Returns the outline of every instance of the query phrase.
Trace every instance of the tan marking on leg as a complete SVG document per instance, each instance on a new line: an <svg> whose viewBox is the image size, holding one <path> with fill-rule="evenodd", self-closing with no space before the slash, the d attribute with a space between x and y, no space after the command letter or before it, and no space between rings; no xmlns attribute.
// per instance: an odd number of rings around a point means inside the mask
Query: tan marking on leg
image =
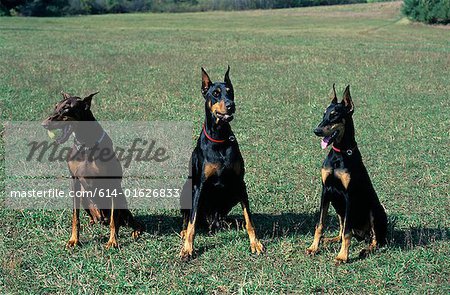
<svg viewBox="0 0 450 295"><path fill-rule="evenodd" d="M110 236L109 240L106 245L106 249L108 249L112 247L116 248L118 247L117 238L116 218L116 217L114 214L114 201L112 200L111 212L110 217Z"/></svg>
<svg viewBox="0 0 450 295"><path fill-rule="evenodd" d="M183 245L183 247L180 253L180 257L184 260L186 260L192 257L193 255L194 247L193 247L195 236L195 226L196 216L194 216L193 220L189 222L187 228L182 236L184 240Z"/></svg>
<svg viewBox="0 0 450 295"><path fill-rule="evenodd" d="M216 173L220 166L218 163L206 163L204 167L204 172L206 180L207 179L211 176Z"/></svg>
<svg viewBox="0 0 450 295"><path fill-rule="evenodd" d="M310 247L306 249L307 254L313 255L317 253L319 249L319 245L322 237L323 226L322 224L318 224L315 229L314 238L312 243Z"/></svg>
<svg viewBox="0 0 450 295"><path fill-rule="evenodd" d="M243 209L243 213L246 225L246 229L249 237L251 249L251 252L254 253L256 252L258 255L264 252L264 247L261 242L257 238L254 226L247 208L245 206Z"/></svg>
<svg viewBox="0 0 450 295"><path fill-rule="evenodd" d="M345 189L349 189L348 188L351 178L350 173L347 172L347 170L341 169L337 169L334 171L334 175L340 180L343 185Z"/></svg>
<svg viewBox="0 0 450 295"><path fill-rule="evenodd" d="M79 215L79 210L81 209L73 207L75 208L73 209L72 222L72 231L71 236L69 240L66 245L67 248L73 247L80 244L79 239L79 230L80 226Z"/></svg>
<svg viewBox="0 0 450 295"><path fill-rule="evenodd" d="M328 177L332 172L332 169L327 167L328 168L322 168L321 171L322 181L325 185L325 182Z"/></svg>
<svg viewBox="0 0 450 295"><path fill-rule="evenodd" d="M352 235L350 232L342 237L342 242L340 251L336 257L335 260L336 264L344 263L348 261L349 249Z"/></svg>
<svg viewBox="0 0 450 295"><path fill-rule="evenodd" d="M310 247L306 249L306 253L310 255L312 255L316 254L319 250L319 245L322 238L324 223L326 218L328 214L329 204L329 202L325 202L327 203L324 203L320 213L319 222L315 229L314 238L312 243Z"/></svg>

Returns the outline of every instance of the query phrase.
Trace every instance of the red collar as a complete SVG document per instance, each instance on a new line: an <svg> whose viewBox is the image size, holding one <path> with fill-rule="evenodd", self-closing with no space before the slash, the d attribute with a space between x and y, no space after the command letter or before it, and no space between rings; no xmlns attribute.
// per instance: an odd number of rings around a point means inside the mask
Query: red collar
<svg viewBox="0 0 450 295"><path fill-rule="evenodd" d="M356 145L354 148L348 149L344 151L348 156L350 156L354 153L352 152L356 149ZM337 152L341 153L342 151L342 150L337 148L333 145L332 144L332 149Z"/></svg>
<svg viewBox="0 0 450 295"><path fill-rule="evenodd" d="M213 138L209 135L207 133L205 128L205 124L203 124L203 127L202 125L204 135L211 141L215 143L223 143L227 140L224 139L222 140L218 140Z"/></svg>
<svg viewBox="0 0 450 295"><path fill-rule="evenodd" d="M341 150L335 147L333 146L335 145L332 145L332 149L337 152L341 152Z"/></svg>

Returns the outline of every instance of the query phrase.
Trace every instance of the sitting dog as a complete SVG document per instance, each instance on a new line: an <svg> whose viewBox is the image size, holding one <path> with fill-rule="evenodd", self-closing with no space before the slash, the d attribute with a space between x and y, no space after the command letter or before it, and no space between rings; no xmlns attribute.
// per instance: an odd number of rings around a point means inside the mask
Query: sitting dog
<svg viewBox="0 0 450 295"><path fill-rule="evenodd" d="M384 208L380 202L373 187L355 140L355 134L352 116L355 107L351 98L349 85L345 89L342 102L338 103L334 84L330 96L331 103L325 111L322 121L314 131L317 136L323 137L321 144L323 150L331 144L332 148L322 165L321 173L322 183L322 193L320 207L320 218L315 230L314 239L311 246L305 251L309 254L315 254L319 249L319 244L322 238L322 232L330 202L336 210L340 223L339 235L333 238L326 238L323 242L337 242L342 240L341 248L335 260L337 264L348 261L350 242L352 235L360 239L366 239L370 241L369 246L360 252L360 257L365 256L375 250L378 245L386 244L387 224L387 218Z"/></svg>
<svg viewBox="0 0 450 295"><path fill-rule="evenodd" d="M131 213L127 208L125 197L122 191L121 183L122 179L122 167L114 152L112 140L95 119L91 111L91 101L96 92L84 98L76 97L63 92L63 100L56 104L52 114L42 122L42 126L49 131L60 129L62 134L54 140L58 144L62 144L68 140L72 133L74 137L74 142L67 161L72 180L72 191L76 192L85 191L95 192L93 191L107 190L113 195L108 198L95 198L73 197L72 235L67 244L67 248L80 245L79 236L79 230L80 226L79 213L80 208L84 208L90 216L90 225L98 221L104 224L110 224L110 237L105 248L118 247L117 239L120 225L129 225L133 228L132 237L137 238L143 229L134 219ZM110 156L101 158L98 154L109 151ZM87 127L84 123L89 122ZM99 207L100 202L103 202Z"/></svg>
<svg viewBox="0 0 450 295"><path fill-rule="evenodd" d="M244 162L236 139L232 131L229 123L233 118L235 107L233 86L229 77L229 66L223 81L212 83L206 71L202 68L202 94L205 100L205 119L200 136L191 158L191 176L184 188L181 198L187 198L192 201L192 210L182 210L183 216L183 229L181 233L183 240L183 245L180 256L184 261L192 258L194 249L193 245L196 227L200 223L209 225L210 229L216 227L221 220L227 215L234 206L240 203L242 207L252 253L262 253L265 249L257 237L250 212L249 203L244 177Z"/></svg>

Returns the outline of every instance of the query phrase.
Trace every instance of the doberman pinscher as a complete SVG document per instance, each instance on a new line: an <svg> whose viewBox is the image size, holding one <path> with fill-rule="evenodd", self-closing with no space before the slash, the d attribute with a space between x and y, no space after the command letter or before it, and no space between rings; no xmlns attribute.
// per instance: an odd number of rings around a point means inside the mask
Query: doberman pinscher
<svg viewBox="0 0 450 295"><path fill-rule="evenodd" d="M244 162L236 139L232 131L229 123L232 119L235 111L234 94L233 86L230 79L228 66L224 81L212 83L206 71L202 68L202 86L201 91L205 101L205 119L200 136L191 158L191 176L188 182L192 181L192 185L186 186L182 195L192 200L192 209L183 209L183 229L181 233L183 244L180 256L184 261L193 257L194 246L193 248L196 227L200 224L209 225L210 229L215 228L231 210L234 206L240 203L242 207L246 228L250 241L251 252L259 254L264 251L264 247L257 238L250 211L246 185L244 181Z"/></svg>
<svg viewBox="0 0 450 295"><path fill-rule="evenodd" d="M46 130L62 130L61 135L54 139L58 145L67 141L73 132L74 142L67 158L68 167L72 178L72 189L73 193L86 191L91 192L103 190L110 195L106 198L100 198L95 196L87 198L79 196L73 198L72 234L66 246L70 247L80 245L79 236L79 230L80 226L79 213L80 208L84 208L89 215L91 225L97 221L110 226L110 237L105 248L118 247L117 239L120 225L128 225L133 228L132 237L137 238L143 229L134 219L131 213L127 208L125 197L122 192L122 167L113 149L112 140L96 120L91 111L91 103L94 93L82 99L62 92L63 100L56 104L52 114L41 123ZM100 153L110 153L105 157L99 157Z"/></svg>
<svg viewBox="0 0 450 295"><path fill-rule="evenodd" d="M322 165L321 173L322 183L322 193L320 207L320 218L315 230L314 239L311 246L306 250L308 254L315 254L319 249L319 244L322 238L322 232L330 202L335 209L339 218L340 224L339 235L333 238L324 238L324 242L337 242L342 240L340 251L335 259L336 263L347 262L349 253L350 241L353 234L358 239L364 239L370 242L368 247L359 252L361 258L375 250L377 246L385 244L387 231L387 218L384 208L380 202L374 189L356 143L352 115L354 111L354 106L350 93L350 89L348 85L344 92L342 101L338 103L334 84L330 95L331 103L325 111L322 121L314 131L317 136L323 137L321 144L323 150L331 144L332 148Z"/></svg>

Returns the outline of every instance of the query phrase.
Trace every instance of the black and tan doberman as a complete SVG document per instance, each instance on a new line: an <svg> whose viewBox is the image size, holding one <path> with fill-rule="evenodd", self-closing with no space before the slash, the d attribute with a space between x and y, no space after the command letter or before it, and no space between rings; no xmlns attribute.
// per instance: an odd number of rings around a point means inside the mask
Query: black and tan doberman
<svg viewBox="0 0 450 295"><path fill-rule="evenodd" d="M378 246L386 243L387 225L387 217L384 208L380 202L371 182L355 140L355 131L352 117L354 110L354 105L350 93L350 89L348 85L344 92L342 101L338 102L334 84L330 95L331 103L325 111L322 121L314 131L317 136L323 137L321 144L323 149L331 145L332 147L321 168L322 188L322 193L320 205L320 218L315 230L314 239L311 246L306 251L309 255L318 252L326 217L330 202L336 211L340 222L340 230L338 236L331 238L323 238L324 242L335 242L342 241L341 248L335 260L337 264L348 261L350 242L353 234L357 239L364 239L369 241L369 246L360 252L361 257L365 256L375 250Z"/></svg>
<svg viewBox="0 0 450 295"><path fill-rule="evenodd" d="M72 190L74 194L78 192L103 192L103 197L95 196L87 198L80 195L73 198L72 234L66 246L70 247L80 245L79 232L80 227L79 212L83 207L89 215L91 224L99 222L110 226L110 237L105 247L118 247L117 239L120 225L128 225L133 228L132 237L137 238L143 229L134 219L131 213L127 208L127 204L122 191L122 166L114 152L112 140L102 127L96 120L91 111L91 101L96 92L84 98L72 96L62 92L63 98L55 107L51 115L42 122L42 126L48 130L61 130L61 134L55 139L57 144L64 144L73 133L74 137L74 142L67 159L68 166L72 179Z"/></svg>
<svg viewBox="0 0 450 295"><path fill-rule="evenodd" d="M229 66L223 82L212 82L204 69L202 67L202 86L201 91L205 101L205 120L198 141L191 158L191 176L188 182L193 184L185 187L182 196L192 201L192 210L182 210L184 220L181 235L183 239L183 245L180 255L183 260L188 260L194 255L194 240L196 228L199 224L208 225L211 229L215 228L234 206L240 203L242 207L246 228L250 241L251 252L260 254L264 251L264 247L258 239L255 230L252 220L246 186L244 179L244 162L236 139L229 124L235 111L234 92L229 75Z"/></svg>

